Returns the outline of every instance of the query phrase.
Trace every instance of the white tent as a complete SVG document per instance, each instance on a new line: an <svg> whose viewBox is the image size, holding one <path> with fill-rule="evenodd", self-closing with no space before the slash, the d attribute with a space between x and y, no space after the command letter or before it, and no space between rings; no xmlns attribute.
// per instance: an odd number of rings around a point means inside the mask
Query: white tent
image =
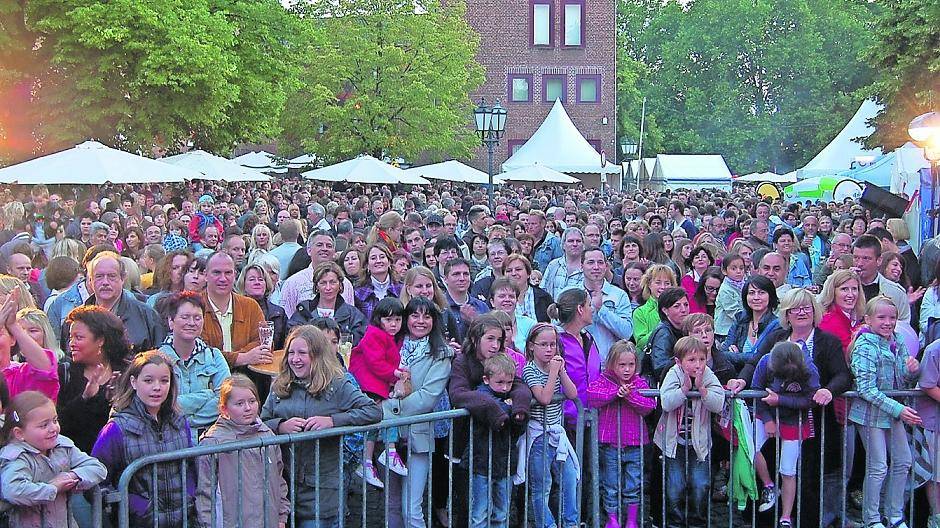
<svg viewBox="0 0 940 528"><path fill-rule="evenodd" d="M430 184L428 180L416 175L407 174L404 170L367 155L356 158L325 167L304 172L302 176L308 179L323 181L360 183L367 184L390 184L399 183L425 185Z"/></svg>
<svg viewBox="0 0 940 528"><path fill-rule="evenodd" d="M477 169L455 160L451 160L443 162L416 167L405 170L407 174L414 175L432 180L445 180L457 182L480 184L487 184L489 180L488 174Z"/></svg>
<svg viewBox="0 0 940 528"><path fill-rule="evenodd" d="M273 154L263 151L253 151L234 158L231 160L242 166L268 173L283 174L289 170L285 165L284 161Z"/></svg>
<svg viewBox="0 0 940 528"><path fill-rule="evenodd" d="M731 191L732 181L731 173L721 155L673 155L659 154L657 158L651 182L672 189L682 188L697 189L714 188Z"/></svg>
<svg viewBox="0 0 940 528"><path fill-rule="evenodd" d="M315 165L318 159L315 155L311 154L304 154L291 159L288 162L288 166L294 168L301 168Z"/></svg>
<svg viewBox="0 0 940 528"><path fill-rule="evenodd" d="M175 166L188 168L199 172L205 176L201 179L232 182L243 181L270 181L270 176L259 171L242 166L231 160L199 150L196 150L158 160Z"/></svg>
<svg viewBox="0 0 940 528"><path fill-rule="evenodd" d="M135 183L178 182L202 178L202 174L191 169L169 165L165 163L108 147L98 142L87 141L72 148L11 166L0 170L0 182L16 182L20 184L81 184L100 185L107 182L116 183Z"/></svg>
<svg viewBox="0 0 940 528"><path fill-rule="evenodd" d="M911 235L909 242L915 250L919 251L924 238L921 227L922 213L929 204L925 205L922 201L920 191L922 183L920 171L924 168L930 168L930 163L924 156L924 150L909 142L892 152L896 155L896 160L892 170L890 186L890 192L914 201L903 216Z"/></svg>
<svg viewBox="0 0 940 528"><path fill-rule="evenodd" d="M858 159L866 159L871 160L882 154L881 149L868 150L853 139L868 137L875 129L868 124L868 120L873 119L883 107L871 100L864 100L857 112L828 145L824 148L805 166L796 171L798 180L824 175L833 175L851 168L852 163Z"/></svg>
<svg viewBox="0 0 940 528"><path fill-rule="evenodd" d="M785 184L795 183L797 181L795 172L788 173L783 175L770 172L757 172L745 175L734 178L733 182L740 183L762 183L767 182Z"/></svg>
<svg viewBox="0 0 940 528"><path fill-rule="evenodd" d="M601 172L601 156L585 139L571 120L560 100L556 100L549 114L528 141L502 164L502 170L509 171L537 163L560 172L597 174ZM618 174L622 171L619 165L607 163L603 171L610 174Z"/></svg>
<svg viewBox="0 0 940 528"><path fill-rule="evenodd" d="M568 184L573 183L579 183L580 180L539 164L534 164L529 166L517 168L494 176L494 182L502 183L507 182L541 182L564 183Z"/></svg>

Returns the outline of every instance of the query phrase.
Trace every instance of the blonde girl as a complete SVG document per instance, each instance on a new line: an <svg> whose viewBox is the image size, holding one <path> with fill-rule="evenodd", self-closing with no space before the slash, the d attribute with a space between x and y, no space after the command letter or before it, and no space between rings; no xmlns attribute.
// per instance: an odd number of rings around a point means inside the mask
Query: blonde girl
<svg viewBox="0 0 940 528"><path fill-rule="evenodd" d="M641 279L642 303L633 313L634 338L639 350L644 350L653 331L661 323L658 311L658 299L661 293L668 288L677 286L676 274L668 265L657 264L652 266L646 271Z"/></svg>
<svg viewBox="0 0 940 528"><path fill-rule="evenodd" d="M33 339L40 346L44 349L53 352L58 362L64 358L64 353L60 347L46 313L36 308L25 308L18 311L16 315L17 322Z"/></svg>
<svg viewBox="0 0 940 528"><path fill-rule="evenodd" d="M68 499L71 494L92 488L106 477L106 469L102 463L78 449L70 439L60 435L55 404L44 394L34 391L26 391L14 397L7 408L4 426L0 434L5 445L0 453L0 481L4 500L13 505L9 516L10 526L48 526L78 528L69 511Z"/></svg>
<svg viewBox="0 0 940 528"><path fill-rule="evenodd" d="M865 321L851 345L851 367L859 397L851 406L847 419L859 426L859 433L866 452L866 467L863 491L863 523L870 527L881 527L882 493L886 478L888 482L884 495L884 512L891 528L909 528L903 519L904 494L912 463L912 453L904 425L922 425L922 420L916 410L886 395L885 391L906 389L916 381L919 370L919 362L909 355L905 342L895 331L899 316L897 306L888 297L878 296L868 302Z"/></svg>
<svg viewBox="0 0 940 528"><path fill-rule="evenodd" d="M260 524L259 515L268 518L263 524L272 528L286 525L290 507L287 484L283 477L283 464L280 447L274 445L262 448L241 450L237 453L226 453L211 457L201 457L198 461L198 484L196 494L196 506L198 519L203 526L248 526ZM236 374L222 382L219 391L219 404L220 418L203 436L200 445L208 446L256 438L273 437L274 433L259 419L260 404L257 388L251 380L242 374ZM212 518L214 500L216 519Z"/></svg>

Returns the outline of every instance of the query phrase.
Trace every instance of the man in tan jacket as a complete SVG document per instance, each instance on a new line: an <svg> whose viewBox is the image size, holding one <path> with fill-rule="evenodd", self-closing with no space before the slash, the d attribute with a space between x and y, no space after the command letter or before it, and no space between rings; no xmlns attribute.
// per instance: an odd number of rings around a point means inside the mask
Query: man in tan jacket
<svg viewBox="0 0 940 528"><path fill-rule="evenodd" d="M264 320L264 314L256 301L248 297L236 294L233 290L236 277L234 260L226 253L220 251L212 254L206 263L207 286L203 296L206 303L205 320L202 338L209 346L219 348L232 368L250 365L269 363L273 358L271 350L260 346L259 335L259 323Z"/></svg>

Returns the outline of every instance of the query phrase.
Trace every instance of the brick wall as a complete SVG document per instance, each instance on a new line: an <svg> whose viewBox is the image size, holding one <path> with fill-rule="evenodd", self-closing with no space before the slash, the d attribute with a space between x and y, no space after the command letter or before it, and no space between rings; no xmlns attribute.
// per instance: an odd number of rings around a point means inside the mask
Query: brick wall
<svg viewBox="0 0 940 528"><path fill-rule="evenodd" d="M615 159L616 139L616 81L615 4L613 0L583 0L583 47L567 48L562 45L564 0L550 0L551 9L553 45L549 47L532 47L531 4L529 0L467 0L468 23L480 34L481 44L477 59L486 71L485 84L472 96L475 103L483 96L489 104L498 99L508 112L506 132L498 147L495 164L498 173L500 164L507 159L509 145L523 142L532 135L550 111L553 102L544 102L543 75L564 75L567 81L565 107L572 120L588 141L598 141L610 159ZM577 103L577 80L579 75L601 75L600 103ZM508 82L510 74L531 75L531 102L509 102L508 97ZM486 170L486 151L481 147L470 164Z"/></svg>

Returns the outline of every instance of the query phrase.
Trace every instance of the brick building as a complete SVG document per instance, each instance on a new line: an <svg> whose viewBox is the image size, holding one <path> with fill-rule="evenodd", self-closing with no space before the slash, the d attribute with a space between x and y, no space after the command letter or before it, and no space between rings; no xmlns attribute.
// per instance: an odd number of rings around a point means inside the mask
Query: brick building
<svg viewBox="0 0 940 528"><path fill-rule="evenodd" d="M610 0L467 0L468 23L480 34L481 42L477 60L486 70L484 85L472 96L475 103L483 96L489 104L498 99L508 112L506 132L498 147L495 162L496 169L533 134L548 114L555 100L560 98L572 120L585 138L598 150L603 149L612 161L616 153L616 51L615 2ZM471 163L485 171L486 150L480 147Z"/></svg>

